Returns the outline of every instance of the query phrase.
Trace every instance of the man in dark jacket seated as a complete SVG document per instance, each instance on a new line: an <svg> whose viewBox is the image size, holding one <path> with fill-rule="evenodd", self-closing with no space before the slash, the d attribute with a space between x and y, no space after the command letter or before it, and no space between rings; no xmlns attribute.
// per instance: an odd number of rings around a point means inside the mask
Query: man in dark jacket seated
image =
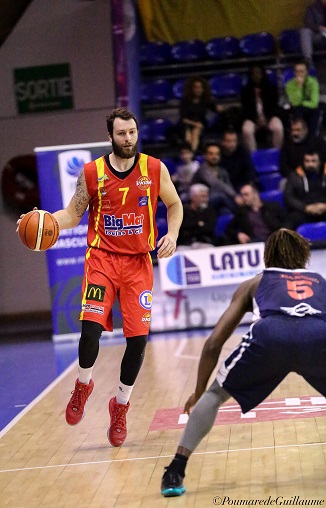
<svg viewBox="0 0 326 508"><path fill-rule="evenodd" d="M306 122L302 119L299 118L291 122L289 137L285 140L281 149L280 158L280 171L283 177L287 178L292 172L296 170L298 166L302 165L304 155L306 151L313 150L318 153L321 161L326 163L326 141L320 136L310 136L309 133Z"/></svg>
<svg viewBox="0 0 326 508"><path fill-rule="evenodd" d="M177 250L193 248L205 248L217 245L217 239L214 232L216 221L216 215L215 210L209 203L209 189L206 185L198 183L199 184L193 184L190 188L190 202L185 204L184 205L184 212L183 221L179 232L179 236L177 242Z"/></svg>
<svg viewBox="0 0 326 508"><path fill-rule="evenodd" d="M243 205L239 207L236 213L228 225L226 231L227 242L231 244L243 244L253 242L264 242L271 233L284 225L284 212L278 202L272 202L262 201L256 187L252 184L246 184L240 190L240 195L243 201Z"/></svg>
<svg viewBox="0 0 326 508"><path fill-rule="evenodd" d="M303 223L326 221L326 163L322 164L318 153L313 150L308 150L304 155L303 164L290 174L287 180L284 192L284 201L289 213L288 218L289 225L293 230Z"/></svg>

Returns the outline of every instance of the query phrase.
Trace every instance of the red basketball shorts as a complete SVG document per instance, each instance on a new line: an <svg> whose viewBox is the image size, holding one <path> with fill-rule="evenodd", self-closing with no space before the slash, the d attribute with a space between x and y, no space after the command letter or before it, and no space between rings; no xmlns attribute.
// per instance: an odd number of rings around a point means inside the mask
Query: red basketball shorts
<svg viewBox="0 0 326 508"><path fill-rule="evenodd" d="M91 249L87 251L82 289L82 310L79 319L93 321L101 323L106 331L113 331L112 316L112 308L114 301L118 296L123 322L123 330L125 337L129 337L141 335L148 335L151 317L153 278L153 270L151 258L149 253L133 255L129 255L110 253L96 249Z"/></svg>

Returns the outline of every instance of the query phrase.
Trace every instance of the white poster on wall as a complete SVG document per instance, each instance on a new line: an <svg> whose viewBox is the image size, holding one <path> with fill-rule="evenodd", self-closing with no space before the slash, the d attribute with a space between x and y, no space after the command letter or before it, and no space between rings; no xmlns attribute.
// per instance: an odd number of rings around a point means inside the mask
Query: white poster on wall
<svg viewBox="0 0 326 508"><path fill-rule="evenodd" d="M233 245L213 248L178 251L170 258L165 258L159 259L159 265L161 285L163 290L168 290L238 284L262 271L264 267L263 255L264 251L264 243L251 243L244 245Z"/></svg>

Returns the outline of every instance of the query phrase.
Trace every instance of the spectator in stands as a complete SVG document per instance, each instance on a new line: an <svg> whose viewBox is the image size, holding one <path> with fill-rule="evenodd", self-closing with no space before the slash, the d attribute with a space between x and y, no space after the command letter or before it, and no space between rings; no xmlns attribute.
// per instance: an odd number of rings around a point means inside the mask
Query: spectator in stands
<svg viewBox="0 0 326 508"><path fill-rule="evenodd" d="M262 201L257 188L251 184L246 184L241 188L240 193L243 201L243 205L239 207L235 215L229 223L226 229L226 233L227 241L232 244L244 244L252 242L264 242L272 232L284 226L284 213L278 202L272 202Z"/></svg>
<svg viewBox="0 0 326 508"><path fill-rule="evenodd" d="M278 108L279 96L277 86L270 81L262 65L254 64L250 68L248 74L248 80L247 84L243 86L241 93L241 101L243 117L242 131L243 141L250 152L257 150L257 137L266 137L271 135L271 143L274 148L281 148L283 140L283 125L281 120L278 115Z"/></svg>
<svg viewBox="0 0 326 508"><path fill-rule="evenodd" d="M232 184L237 191L246 183L258 183L258 176L250 154L245 147L242 146L239 142L238 134L233 130L228 130L223 133L220 145L221 151L221 156L220 163L223 168L227 170Z"/></svg>
<svg viewBox="0 0 326 508"><path fill-rule="evenodd" d="M303 223L312 222L326 221L326 165L321 163L318 153L312 150L304 152L303 165L298 168L288 176L284 192L284 201L289 212L288 219L290 228L295 229Z"/></svg>
<svg viewBox="0 0 326 508"><path fill-rule="evenodd" d="M175 186L180 198L184 202L189 199L189 191L192 179L195 173L199 168L199 162L194 159L194 153L189 143L186 143L180 147L179 152L179 161L176 165L176 171L171 178Z"/></svg>
<svg viewBox="0 0 326 508"><path fill-rule="evenodd" d="M220 148L218 144L212 142L207 144L204 153L204 161L200 166L198 170L193 176L192 183L201 183L207 185L209 188L210 202L214 207L218 216L221 215L233 213L236 209L238 204L243 203L240 197L236 192L232 184L227 171L219 165L221 156Z"/></svg>
<svg viewBox="0 0 326 508"><path fill-rule="evenodd" d="M222 110L222 106L218 106L211 92L210 86L206 78L193 76L186 81L183 96L180 105L180 118L183 134L183 139L191 145L192 150L196 153L208 123L208 116L209 112L216 113Z"/></svg>
<svg viewBox="0 0 326 508"><path fill-rule="evenodd" d="M184 205L184 210L183 221L179 232L179 236L177 242L177 250L188 248L203 248L211 247L217 244L217 240L214 234L214 232L216 221L216 214L214 208L209 203L209 188L205 185L197 183L191 186L190 189L190 202L185 204Z"/></svg>
<svg viewBox="0 0 326 508"><path fill-rule="evenodd" d="M316 134L317 130L319 115L319 83L317 78L309 75L308 72L309 71L307 62L301 61L294 65L294 77L287 82L285 86L285 92L291 108L290 113L292 119L302 118L306 121L309 132L312 136Z"/></svg>
<svg viewBox="0 0 326 508"><path fill-rule="evenodd" d="M281 149L280 156L280 171L283 177L287 178L290 173L294 171L297 167L302 165L304 153L308 150L311 149L318 153L320 158L321 162L326 162L326 142L321 136L310 136L306 123L301 117L291 122L289 135L285 140Z"/></svg>
<svg viewBox="0 0 326 508"><path fill-rule="evenodd" d="M302 53L307 62L310 67L313 67L313 49L326 49L326 0L316 0L311 4L307 6L304 19L304 28L300 29L300 37Z"/></svg>

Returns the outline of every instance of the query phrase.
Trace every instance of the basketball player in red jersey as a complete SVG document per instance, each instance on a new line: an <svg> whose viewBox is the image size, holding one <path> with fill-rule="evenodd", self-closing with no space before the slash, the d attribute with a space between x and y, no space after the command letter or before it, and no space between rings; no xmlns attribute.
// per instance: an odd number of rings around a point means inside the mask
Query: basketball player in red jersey
<svg viewBox="0 0 326 508"><path fill-rule="evenodd" d="M162 199L167 208L168 232L157 243L159 258L170 257L175 251L177 238L183 215L183 208L166 166L159 160L138 152L137 148L138 132L138 122L134 115L125 108L117 108L107 118L108 137L112 144L112 152L85 165L78 178L76 191L67 207L54 213L61 229L76 228L88 206L88 230L84 277L82 287L81 335L79 345L79 374L70 400L66 409L66 422L71 425L79 424L84 415L86 402L93 390L92 370L99 352L99 340L103 330L112 331L112 317L111 310L116 296L118 296L123 318L123 329L126 340L126 348L121 362L120 381L116 396L109 401L109 410L111 421L108 431L109 442L114 446L121 446L127 437L126 414L129 408L129 399L136 379L142 364L149 331L152 301L153 273L151 258L149 252L155 249L157 233L155 215L158 197Z"/></svg>

